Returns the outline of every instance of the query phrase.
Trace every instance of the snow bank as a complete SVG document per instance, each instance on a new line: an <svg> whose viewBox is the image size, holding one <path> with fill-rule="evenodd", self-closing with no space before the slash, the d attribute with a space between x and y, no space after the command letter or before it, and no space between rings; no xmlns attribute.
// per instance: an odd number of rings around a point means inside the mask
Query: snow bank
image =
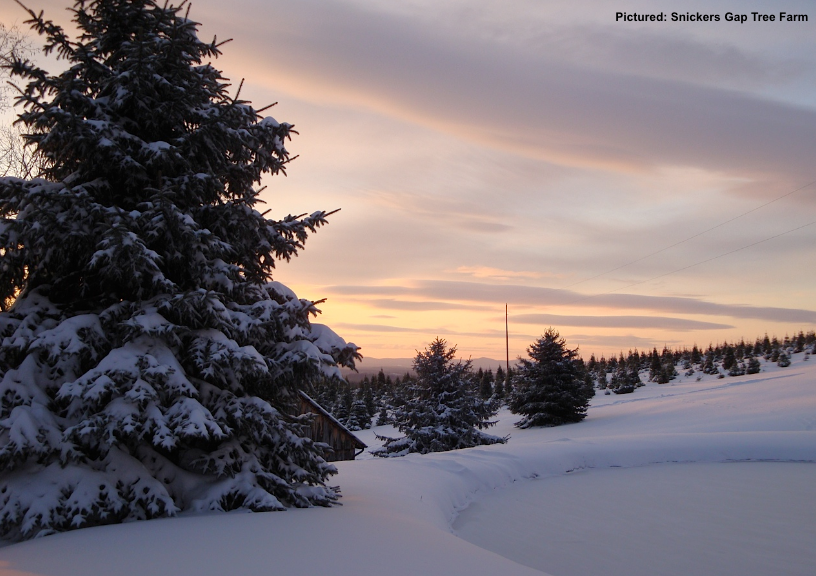
<svg viewBox="0 0 816 576"><path fill-rule="evenodd" d="M464 510L454 525L457 534L475 544L531 566L549 570L561 576L685 576L695 574L726 576L811 574L816 562L816 522L816 465L781 462L740 462L728 464L718 463L665 464L633 468L609 468L589 470L522 483L483 498Z"/></svg>

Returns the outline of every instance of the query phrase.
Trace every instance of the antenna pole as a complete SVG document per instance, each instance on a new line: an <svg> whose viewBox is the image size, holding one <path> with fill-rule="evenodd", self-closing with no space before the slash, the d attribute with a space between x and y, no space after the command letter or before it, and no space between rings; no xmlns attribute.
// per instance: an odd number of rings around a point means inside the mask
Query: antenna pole
<svg viewBox="0 0 816 576"><path fill-rule="evenodd" d="M507 367L506 377L509 378L509 338L509 334L508 311L508 306L506 303L506 369Z"/></svg>

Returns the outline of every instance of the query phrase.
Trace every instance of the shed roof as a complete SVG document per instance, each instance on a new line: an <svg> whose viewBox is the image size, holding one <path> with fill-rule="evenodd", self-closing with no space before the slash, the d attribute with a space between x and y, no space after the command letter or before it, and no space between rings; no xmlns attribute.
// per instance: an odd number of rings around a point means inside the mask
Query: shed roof
<svg viewBox="0 0 816 576"><path fill-rule="evenodd" d="M361 449L367 448L367 445L358 438L330 413L306 393L300 389L299 393L302 399L309 403L317 412L327 418L345 434L349 436L353 441L356 448Z"/></svg>

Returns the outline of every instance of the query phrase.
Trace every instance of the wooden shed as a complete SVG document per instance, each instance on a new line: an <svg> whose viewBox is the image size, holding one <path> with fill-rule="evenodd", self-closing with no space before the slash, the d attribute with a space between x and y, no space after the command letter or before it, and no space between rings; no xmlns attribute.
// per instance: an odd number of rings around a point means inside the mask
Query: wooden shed
<svg viewBox="0 0 816 576"><path fill-rule="evenodd" d="M368 447L326 410L304 392L300 390L300 414L311 413L316 415L311 424L311 439L316 442L322 442L330 446L331 450L324 458L328 461L352 460Z"/></svg>

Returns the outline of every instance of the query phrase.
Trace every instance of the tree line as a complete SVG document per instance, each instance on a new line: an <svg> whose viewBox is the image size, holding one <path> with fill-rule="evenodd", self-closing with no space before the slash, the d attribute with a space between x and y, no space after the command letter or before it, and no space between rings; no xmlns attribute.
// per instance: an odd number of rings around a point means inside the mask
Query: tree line
<svg viewBox="0 0 816 576"><path fill-rule="evenodd" d="M414 372L393 379L381 369L376 376L353 383L345 380L324 378L312 385L315 398L351 431L390 424L406 435L400 438L386 438L386 455L462 447L459 441L442 442L440 428L447 426L471 445L507 440L474 432L488 427L500 407L507 406L513 413L523 415L517 427L549 426L578 421L585 417L588 401L598 390L606 394L629 394L649 382L664 384L680 377L701 379L705 374L721 378L761 372L762 361L784 367L789 366L793 355L803 353L806 361L816 346L816 331L803 332L781 339L767 335L752 342L738 341L672 349L666 346L641 353L636 349L608 358L591 354L587 362L551 328L528 348L528 358L522 358L506 373L503 368L473 371L469 361L454 361L456 346L448 347L444 340L437 339L414 358ZM435 441L419 442L414 437L421 428L428 437L438 436ZM446 416L442 419L433 417L429 405Z"/></svg>
<svg viewBox="0 0 816 576"><path fill-rule="evenodd" d="M474 371L469 360L455 360L456 348L439 337L413 359L414 374L408 373L393 380L381 370L375 378L365 377L357 387L338 379L322 379L314 385L313 393L316 399L350 430L360 430L390 423L404 435L396 438L382 437L384 447L372 452L379 456L398 456L413 452L423 453L505 442L508 438L491 435L483 431L496 423L493 417L504 404L523 418L515 424L522 429L530 426L550 426L579 421L585 417L589 400L595 393L593 382L576 349L569 349L556 330L550 329L528 348L528 358L521 359L506 373L500 366L494 375L491 369Z"/></svg>
<svg viewBox="0 0 816 576"><path fill-rule="evenodd" d="M710 344L705 349L696 346L673 349L664 346L660 352L655 348L650 352L640 352L636 349L608 358L601 356L598 360L593 353L586 364L586 371L593 380L595 387L608 393L624 394L630 393L644 384L643 380L664 384L676 379L681 373L685 377L712 375L720 377L759 373L761 369L760 360L774 363L781 367L789 366L792 354L804 353L807 360L816 342L816 331L800 332L792 337L787 335L781 340L775 336L757 337L754 342L739 341Z"/></svg>

